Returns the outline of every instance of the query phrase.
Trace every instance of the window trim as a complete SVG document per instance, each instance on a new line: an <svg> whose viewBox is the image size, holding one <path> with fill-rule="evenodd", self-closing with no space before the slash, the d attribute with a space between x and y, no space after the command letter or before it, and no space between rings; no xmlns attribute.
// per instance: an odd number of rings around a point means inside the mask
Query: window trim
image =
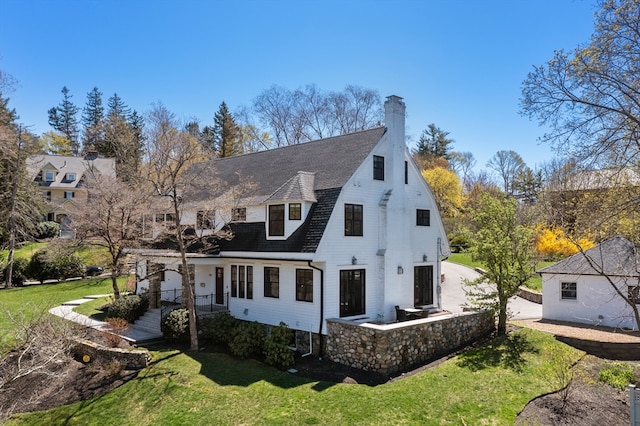
<svg viewBox="0 0 640 426"><path fill-rule="evenodd" d="M215 211L205 210L198 210L196 214L196 229L203 230L210 230L216 228L215 217Z"/></svg>
<svg viewBox="0 0 640 426"><path fill-rule="evenodd" d="M230 264L231 275L230 281L231 287L231 297L241 299L245 299L249 300L253 299L253 286L254 282L253 265L241 264Z"/></svg>
<svg viewBox="0 0 640 426"><path fill-rule="evenodd" d="M341 318L366 314L366 269L345 269L339 271L339 301L340 305L339 310L339 315ZM357 310L355 309L347 311L343 308L343 291L349 290L343 288L343 285L349 285L355 283L355 279L351 276L357 272L360 272L360 282L361 286L359 295L361 303ZM347 281L343 281L343 276L345 276Z"/></svg>
<svg viewBox="0 0 640 426"><path fill-rule="evenodd" d="M76 173L74 172L67 172L65 176L65 180L69 182L72 182L76 180Z"/></svg>
<svg viewBox="0 0 640 426"><path fill-rule="evenodd" d="M564 301L577 301L577 282L560 282L560 299Z"/></svg>
<svg viewBox="0 0 640 426"><path fill-rule="evenodd" d="M373 180L384 181L385 179L385 160L384 156L373 155Z"/></svg>
<svg viewBox="0 0 640 426"><path fill-rule="evenodd" d="M344 203L344 229L345 227L344 236L363 236L363 209L363 204ZM356 213L358 217L356 217Z"/></svg>
<svg viewBox="0 0 640 426"><path fill-rule="evenodd" d="M235 207L237 208L232 208L232 216L231 221L234 222L246 222L246 207Z"/></svg>
<svg viewBox="0 0 640 426"><path fill-rule="evenodd" d="M313 269L296 268L296 301L306 302L309 303L313 303ZM309 277L302 276L299 274L310 274L310 283L309 281ZM298 290L304 290L301 292Z"/></svg>
<svg viewBox="0 0 640 426"><path fill-rule="evenodd" d="M279 299L280 275L280 267L266 266L264 268L264 291L263 296L266 297ZM277 271L277 281L271 281L272 275L267 271ZM278 285L275 287L276 291L275 293L273 288L274 284Z"/></svg>
<svg viewBox="0 0 640 426"><path fill-rule="evenodd" d="M44 174L44 181L47 182L54 182L55 180L55 174L57 174L53 171L45 171ZM49 179L48 177L50 174L51 178Z"/></svg>
<svg viewBox="0 0 640 426"><path fill-rule="evenodd" d="M64 199L71 199L75 198L75 194L74 191L65 191L64 194Z"/></svg>
<svg viewBox="0 0 640 426"><path fill-rule="evenodd" d="M416 209L416 226L431 226L430 223L430 209Z"/></svg>

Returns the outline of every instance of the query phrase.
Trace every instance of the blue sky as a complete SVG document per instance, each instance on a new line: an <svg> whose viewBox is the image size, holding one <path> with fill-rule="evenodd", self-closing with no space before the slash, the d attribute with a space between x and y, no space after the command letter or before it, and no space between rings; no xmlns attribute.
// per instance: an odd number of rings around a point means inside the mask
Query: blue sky
<svg viewBox="0 0 640 426"><path fill-rule="evenodd" d="M77 106L83 108L87 92L97 85L105 101L115 92L132 108L143 114L158 100L184 120L196 118L204 125L213 123L213 115L224 99L232 111L243 105L247 106L261 92L275 84L292 90L311 83L323 90L342 91L349 83L378 91L383 98L392 94L403 97L407 107L407 130L414 143L431 122L449 133L455 141L453 150L473 152L480 169L497 151L514 149L532 169L554 157L549 147L536 142L544 130L518 114L521 85L530 70L552 58L555 49L569 50L588 42L593 29L594 0L378 0L308 1L244 0L234 1L0 0L0 68L19 80L9 105L16 109L22 122L38 134L51 130L47 122L47 110L62 101L61 88L67 85Z"/></svg>

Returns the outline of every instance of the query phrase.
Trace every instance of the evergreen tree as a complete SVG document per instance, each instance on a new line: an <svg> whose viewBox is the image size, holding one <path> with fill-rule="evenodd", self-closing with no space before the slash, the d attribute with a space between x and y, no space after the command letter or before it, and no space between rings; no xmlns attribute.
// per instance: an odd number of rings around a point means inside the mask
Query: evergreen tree
<svg viewBox="0 0 640 426"><path fill-rule="evenodd" d="M213 126L205 126L200 133L198 140L205 148L215 151L215 132Z"/></svg>
<svg viewBox="0 0 640 426"><path fill-rule="evenodd" d="M429 158L430 157L438 157L446 159L444 160L449 160L451 153L451 149L450 145L455 141L448 137L449 132L444 131L432 123L422 133L419 139L416 152L418 155Z"/></svg>
<svg viewBox="0 0 640 426"><path fill-rule="evenodd" d="M214 116L214 125L213 129L214 137L213 139L215 150L220 158L238 155L243 153L242 133L240 128L236 123L225 102L223 101Z"/></svg>
<svg viewBox="0 0 640 426"><path fill-rule="evenodd" d="M103 142L104 137L103 132L104 108L102 104L102 94L96 86L91 91L87 93L87 102L82 115L82 123L84 127L83 148L84 151L92 150L96 150Z"/></svg>
<svg viewBox="0 0 640 426"><path fill-rule="evenodd" d="M48 111L49 123L54 129L60 132L69 140L69 144L73 155L78 155L79 151L78 132L78 121L77 117L78 109L72 101L69 89L65 85L61 91L63 95L63 101L57 106L52 108Z"/></svg>

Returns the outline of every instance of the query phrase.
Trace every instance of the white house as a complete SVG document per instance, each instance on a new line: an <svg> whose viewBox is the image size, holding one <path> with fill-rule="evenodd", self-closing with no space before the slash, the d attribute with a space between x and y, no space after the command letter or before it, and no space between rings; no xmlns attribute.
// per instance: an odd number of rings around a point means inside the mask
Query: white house
<svg viewBox="0 0 640 426"><path fill-rule="evenodd" d="M231 226L234 236L230 241L221 241L215 252L191 253L188 260L194 279L197 295L210 297L211 304L227 306L231 314L240 319L276 325L282 321L295 330L316 335L326 334L325 320L331 318L359 321L396 321L395 307L438 310L441 306L440 295L441 258L449 254L448 242L435 200L405 144L405 105L400 97L390 95L385 103L385 126L296 145L216 160L217 175L232 184L239 171L259 186L251 198L234 210ZM139 276L145 277L153 263L176 268L180 260L172 251L150 250L143 253L148 260L139 263ZM162 292L170 295L180 293L180 275L166 271L157 275ZM139 282L139 289L148 289L153 283L147 280Z"/></svg>
<svg viewBox="0 0 640 426"><path fill-rule="evenodd" d="M542 275L543 297L543 319L573 322L637 330L637 326L632 308L617 292L634 299L640 304L640 247L624 238L619 236L607 240L583 253L578 253L559 262L537 271Z"/></svg>

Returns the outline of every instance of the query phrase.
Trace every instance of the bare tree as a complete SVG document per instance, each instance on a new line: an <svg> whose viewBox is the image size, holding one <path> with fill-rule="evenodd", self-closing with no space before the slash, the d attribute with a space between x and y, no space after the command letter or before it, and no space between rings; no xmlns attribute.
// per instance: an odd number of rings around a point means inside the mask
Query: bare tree
<svg viewBox="0 0 640 426"><path fill-rule="evenodd" d="M601 8L595 19L595 29L588 43L569 52L557 50L547 64L536 67L528 75L523 84L521 101L522 113L550 127L550 131L541 138L549 143L556 149L573 157L593 163L599 162L635 165L640 154L640 86L637 79L640 74L640 0L600 0Z"/></svg>
<svg viewBox="0 0 640 426"><path fill-rule="evenodd" d="M520 172L522 172L526 165L520 155L512 150L500 150L488 161L487 166L497 172L502 180L503 184L503 189L507 195L514 196L514 184Z"/></svg>
<svg viewBox="0 0 640 426"><path fill-rule="evenodd" d="M125 248L133 248L137 245L141 235L142 221L143 214L149 211L149 195L141 189L126 184L115 178L104 176L90 169L84 177L88 196L87 203L77 203L66 212L71 219L76 229L76 235L78 239L100 247L105 247L109 252L111 263L110 267L112 284L115 298L119 298L119 289L117 283L117 279L124 271Z"/></svg>

